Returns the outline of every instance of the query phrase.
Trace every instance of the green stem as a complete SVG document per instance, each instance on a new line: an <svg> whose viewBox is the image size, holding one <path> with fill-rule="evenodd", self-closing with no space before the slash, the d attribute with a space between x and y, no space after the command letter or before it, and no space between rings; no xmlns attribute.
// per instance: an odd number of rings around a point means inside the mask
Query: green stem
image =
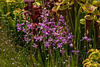
<svg viewBox="0 0 100 67"><path fill-rule="evenodd" d="M69 24L70 24L72 29L71 28L73 34L74 32L74 27L71 15L71 13L68 9L69 21L70 21Z"/></svg>
<svg viewBox="0 0 100 67"><path fill-rule="evenodd" d="M34 67L34 64L32 56L32 48L33 40L32 39L34 38L31 38L32 42L31 40L30 49L30 60L32 63L32 67Z"/></svg>

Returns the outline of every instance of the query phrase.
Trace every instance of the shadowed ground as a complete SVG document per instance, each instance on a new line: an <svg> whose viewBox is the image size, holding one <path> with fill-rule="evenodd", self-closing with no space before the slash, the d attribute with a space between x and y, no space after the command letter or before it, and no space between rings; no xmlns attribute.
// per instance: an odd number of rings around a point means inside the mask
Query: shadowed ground
<svg viewBox="0 0 100 67"><path fill-rule="evenodd" d="M0 67L27 67L25 55L23 50L19 51L16 51L16 49L14 43L15 42L12 42L10 35L8 38L7 34L8 30L4 23L0 23L0 28L1 26L0 33ZM30 67L29 65L28 67Z"/></svg>

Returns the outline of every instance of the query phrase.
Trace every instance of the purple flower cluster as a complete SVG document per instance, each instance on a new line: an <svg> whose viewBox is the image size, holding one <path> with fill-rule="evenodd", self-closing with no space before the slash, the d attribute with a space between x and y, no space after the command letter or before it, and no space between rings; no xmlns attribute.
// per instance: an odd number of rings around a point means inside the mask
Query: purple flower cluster
<svg viewBox="0 0 100 67"><path fill-rule="evenodd" d="M34 46L33 44L32 47L37 48L38 44L37 46L34 42Z"/></svg>
<svg viewBox="0 0 100 67"><path fill-rule="evenodd" d="M24 40L28 43L30 43L28 42L32 40L28 37L32 35L30 31L31 30L33 30L32 23L30 23L30 22L26 20L26 24L24 23L18 24L17 22L17 26L16 24L18 32L21 31L25 33L24 38Z"/></svg>
<svg viewBox="0 0 100 67"><path fill-rule="evenodd" d="M56 47L54 49L60 48L61 50L60 52L63 54L65 52L63 48L63 51L62 49L64 46L65 45L70 45L70 47L73 47L73 42L72 41L74 37L72 34L71 32L70 34L68 27L67 29L67 24L65 23L63 18L65 18L61 15L60 14L60 18L58 22L53 22L55 21L51 18L50 17L50 11L45 9L43 11L42 9L42 14L40 18L42 18L42 23L38 23L38 28L40 29L38 34L37 35L36 34L34 38L36 42L37 41L41 42L41 40L43 45L44 43L45 48Z"/></svg>
<svg viewBox="0 0 100 67"><path fill-rule="evenodd" d="M42 41L43 37L43 36L36 36L34 37L35 41L40 41L38 42Z"/></svg>
<svg viewBox="0 0 100 67"><path fill-rule="evenodd" d="M63 56L66 51L65 51L63 47L61 51L60 49L60 54L61 52Z"/></svg>
<svg viewBox="0 0 100 67"><path fill-rule="evenodd" d="M93 39L87 37L85 33L85 35L86 36L82 37L82 41L85 40L89 42Z"/></svg>
<svg viewBox="0 0 100 67"><path fill-rule="evenodd" d="M75 53L76 56L78 51L79 54L79 51L72 50L72 53Z"/></svg>
<svg viewBox="0 0 100 67"><path fill-rule="evenodd" d="M24 35L24 40L28 43L30 41L32 40L28 38L27 35Z"/></svg>
<svg viewBox="0 0 100 67"><path fill-rule="evenodd" d="M17 26L16 24L18 32L23 29L20 27L26 24L23 23L19 24L18 24L17 22Z"/></svg>
<svg viewBox="0 0 100 67"><path fill-rule="evenodd" d="M31 41L32 38L30 37L33 37L34 43L33 47L36 48L38 47L37 42L39 42L43 45L44 45L45 48L53 48L51 49L50 49L50 53L52 53L54 49L56 52L56 49L60 49L60 51L58 52L62 53L62 56L65 52L64 47L66 45L70 45L70 47L73 47L73 39L74 37L70 31L69 33L69 30L65 21L64 22L64 18L61 14L60 17L60 18L58 22L55 22L53 18L51 18L50 13L50 11L45 9L45 7L42 11L42 14L40 18L41 18L42 23L38 23L38 25L36 29L39 31L37 31L38 33L33 36L32 36L34 32L33 29L33 23L30 23L30 22L26 20L26 22L24 23L18 24L17 22L17 26L16 24L18 31L18 32L21 31L25 33L24 38L24 39L28 44L30 40Z"/></svg>

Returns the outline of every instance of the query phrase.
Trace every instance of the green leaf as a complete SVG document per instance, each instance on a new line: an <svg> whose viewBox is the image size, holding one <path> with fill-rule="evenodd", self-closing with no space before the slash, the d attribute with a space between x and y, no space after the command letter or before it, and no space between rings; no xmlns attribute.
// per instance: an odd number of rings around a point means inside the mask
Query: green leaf
<svg viewBox="0 0 100 67"><path fill-rule="evenodd" d="M84 24L86 24L86 20L84 19L80 19L80 24L86 25Z"/></svg>
<svg viewBox="0 0 100 67"><path fill-rule="evenodd" d="M93 45L89 44L89 47L92 48L92 46Z"/></svg>

